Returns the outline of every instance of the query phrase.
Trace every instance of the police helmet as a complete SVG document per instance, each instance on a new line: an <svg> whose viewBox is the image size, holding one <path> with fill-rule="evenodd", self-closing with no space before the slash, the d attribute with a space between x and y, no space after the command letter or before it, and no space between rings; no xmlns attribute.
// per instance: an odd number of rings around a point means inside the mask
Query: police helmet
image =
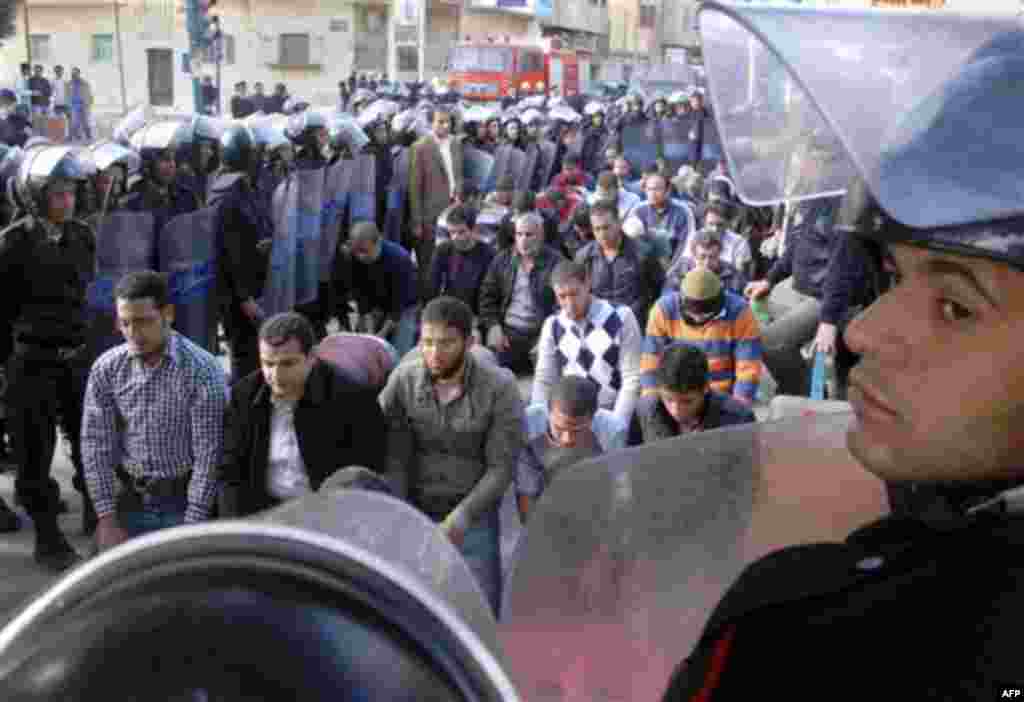
<svg viewBox="0 0 1024 702"><path fill-rule="evenodd" d="M87 149L66 146L48 144L34 147L26 150L15 177L15 184L19 204L24 207L32 214L43 215L47 209L46 198L49 190L56 187L70 187L76 189L86 184L87 180L96 173L96 167Z"/></svg>
<svg viewBox="0 0 1024 702"><path fill-rule="evenodd" d="M144 170L150 170L157 161L170 159L174 159L174 151L179 132L183 127L182 122L172 121L163 121L149 124L134 132L130 138L130 146L134 148L141 158Z"/></svg>
<svg viewBox="0 0 1024 702"><path fill-rule="evenodd" d="M321 147L318 134L320 130L327 131L327 123L324 117L318 113L306 110L291 116L285 129L285 134L292 143L298 148L305 148L317 150Z"/></svg>
<svg viewBox="0 0 1024 702"><path fill-rule="evenodd" d="M351 155L356 155L366 147L371 141L369 136L352 117L344 113L338 113L331 118L328 127L328 138L331 149L336 153L347 153Z"/></svg>
<svg viewBox="0 0 1024 702"><path fill-rule="evenodd" d="M233 125L224 131L220 139L221 158L223 170L227 172L237 172L252 174L258 169L260 162L260 148L253 130L250 126L240 125Z"/></svg>

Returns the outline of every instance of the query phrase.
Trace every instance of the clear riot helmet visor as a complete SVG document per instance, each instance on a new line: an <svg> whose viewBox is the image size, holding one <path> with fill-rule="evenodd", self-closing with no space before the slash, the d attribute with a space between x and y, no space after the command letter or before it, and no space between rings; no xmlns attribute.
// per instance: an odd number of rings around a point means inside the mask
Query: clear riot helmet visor
<svg viewBox="0 0 1024 702"><path fill-rule="evenodd" d="M1018 86L1024 83L1024 29L1016 18L946 13L881 13L876 11L733 5L704 2L698 16L711 101L730 169L743 200L752 205L773 204L785 199L807 199L841 194L854 177L862 178L882 209L899 223L923 230L1017 217L1024 212L1024 186L1019 176L1024 156L1024 123L1018 118L1024 103Z"/></svg>

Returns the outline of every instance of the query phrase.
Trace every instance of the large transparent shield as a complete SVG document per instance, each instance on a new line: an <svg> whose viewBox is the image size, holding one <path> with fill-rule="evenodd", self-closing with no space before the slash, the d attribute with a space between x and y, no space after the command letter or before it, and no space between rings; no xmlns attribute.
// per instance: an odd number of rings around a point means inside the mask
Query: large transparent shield
<svg viewBox="0 0 1024 702"><path fill-rule="evenodd" d="M339 160L325 170L323 200L323 213L321 223L320 254L319 254L320 282L326 282L330 280L342 224L342 218L345 214L348 202L347 171L343 161Z"/></svg>
<svg viewBox="0 0 1024 702"><path fill-rule="evenodd" d="M855 528L888 512L884 485L855 462L844 446L851 414L810 417L717 430L612 453L561 472L534 507L508 583L500 633L512 676L523 698L537 702L603 700L659 701L675 666L689 654L717 602L745 566L776 548L801 543L842 540Z"/></svg>
<svg viewBox="0 0 1024 702"><path fill-rule="evenodd" d="M630 122L622 128L620 138L624 155L631 163L635 171L642 169L648 165L654 163L659 156L661 141L659 123L652 120Z"/></svg>
<svg viewBox="0 0 1024 702"><path fill-rule="evenodd" d="M295 278L296 304L306 304L316 300L321 276L320 256L321 252L322 216L324 201L323 195L325 180L325 169L310 169L295 171L295 182L298 188L297 207L292 213L295 220L296 244L296 273Z"/></svg>
<svg viewBox="0 0 1024 702"><path fill-rule="evenodd" d="M388 187L386 219L384 226L385 236L392 241L401 243L403 230L405 226L405 213L408 190L409 166L410 150L403 147L394 158L394 165L392 178Z"/></svg>
<svg viewBox="0 0 1024 702"><path fill-rule="evenodd" d="M693 120L679 119L668 119L661 122L661 153L666 162L670 173L675 174L681 166L692 163L693 158L691 136L691 132L693 128Z"/></svg>
<svg viewBox="0 0 1024 702"><path fill-rule="evenodd" d="M158 236L158 257L160 270L169 275L171 300L175 307L175 329L212 354L217 350L216 266L218 211L217 207L209 207L176 217L165 224Z"/></svg>
<svg viewBox="0 0 1024 702"><path fill-rule="evenodd" d="M494 165L491 176L485 186L484 192L491 192L495 190L497 182L503 178L508 177L512 178L513 183L517 182L526 162L526 156L524 152L509 144L498 146L494 154Z"/></svg>
<svg viewBox="0 0 1024 702"><path fill-rule="evenodd" d="M298 187L293 173L279 184L273 193L271 203L271 213L273 228L273 236L263 297L260 305L267 316L292 310L296 303L297 233L295 229L296 218L290 214L298 209Z"/></svg>
<svg viewBox="0 0 1024 702"><path fill-rule="evenodd" d="M146 689L148 698L186 700L285 699L310 700L470 700L514 702L520 699L505 671L493 617L462 556L435 524L408 504L381 494L354 489L337 489L296 500L248 520L224 520L154 532L112 548L64 575L0 631L0 697L23 701L123 699L125 689ZM197 657L194 646L200 640L203 655Z"/></svg>
<svg viewBox="0 0 1024 702"><path fill-rule="evenodd" d="M699 16L708 80L731 171L744 198L756 204L777 202L785 197L817 197L835 190L836 181L860 175L886 212L911 227L935 227L1020 215L1024 202L1019 170L1024 154L1024 124L1018 118L1024 99L1017 87L1024 81L1024 32L1015 17L962 16L951 13L886 13L724 5L706 1ZM800 158L810 140L822 137L835 140L837 155L826 168L807 165L821 159Z"/></svg>
<svg viewBox="0 0 1024 702"><path fill-rule="evenodd" d="M349 225L365 221L376 222L376 160L373 154L360 153L351 162L348 188L349 192Z"/></svg>
<svg viewBox="0 0 1024 702"><path fill-rule="evenodd" d="M463 175L464 185L476 188L478 192L484 192L484 188L490 181L495 163L495 157L477 148L463 145Z"/></svg>
<svg viewBox="0 0 1024 702"><path fill-rule="evenodd" d="M114 290L121 278L128 273L153 269L157 257L155 224L152 212L117 211L108 213L92 222L96 236L95 276L87 289L87 301L90 318L90 347L94 357L124 341L116 325L116 309Z"/></svg>

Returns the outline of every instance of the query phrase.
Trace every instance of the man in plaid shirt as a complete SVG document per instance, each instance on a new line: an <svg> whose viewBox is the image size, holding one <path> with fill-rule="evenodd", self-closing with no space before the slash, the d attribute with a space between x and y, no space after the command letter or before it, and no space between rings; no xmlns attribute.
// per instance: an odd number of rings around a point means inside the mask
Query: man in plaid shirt
<svg viewBox="0 0 1024 702"><path fill-rule="evenodd" d="M223 371L213 356L170 328L174 317L166 279L158 273L147 271L125 275L115 290L118 321L127 342L103 354L92 367L87 385L81 442L86 481L99 519L95 538L100 551L116 545L130 537L162 528L205 520L209 516L216 497L215 469L221 458L227 389Z"/></svg>

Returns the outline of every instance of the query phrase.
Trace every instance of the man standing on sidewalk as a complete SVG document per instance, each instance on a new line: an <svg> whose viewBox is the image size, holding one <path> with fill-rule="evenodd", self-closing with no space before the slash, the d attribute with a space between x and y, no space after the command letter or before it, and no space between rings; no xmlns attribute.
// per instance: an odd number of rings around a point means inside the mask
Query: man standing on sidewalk
<svg viewBox="0 0 1024 702"><path fill-rule="evenodd" d="M78 141L83 140L87 142L92 142L91 117L91 111L93 104L93 95L89 83L82 78L79 67L73 67L71 73L72 77L68 90L71 109L71 141Z"/></svg>

